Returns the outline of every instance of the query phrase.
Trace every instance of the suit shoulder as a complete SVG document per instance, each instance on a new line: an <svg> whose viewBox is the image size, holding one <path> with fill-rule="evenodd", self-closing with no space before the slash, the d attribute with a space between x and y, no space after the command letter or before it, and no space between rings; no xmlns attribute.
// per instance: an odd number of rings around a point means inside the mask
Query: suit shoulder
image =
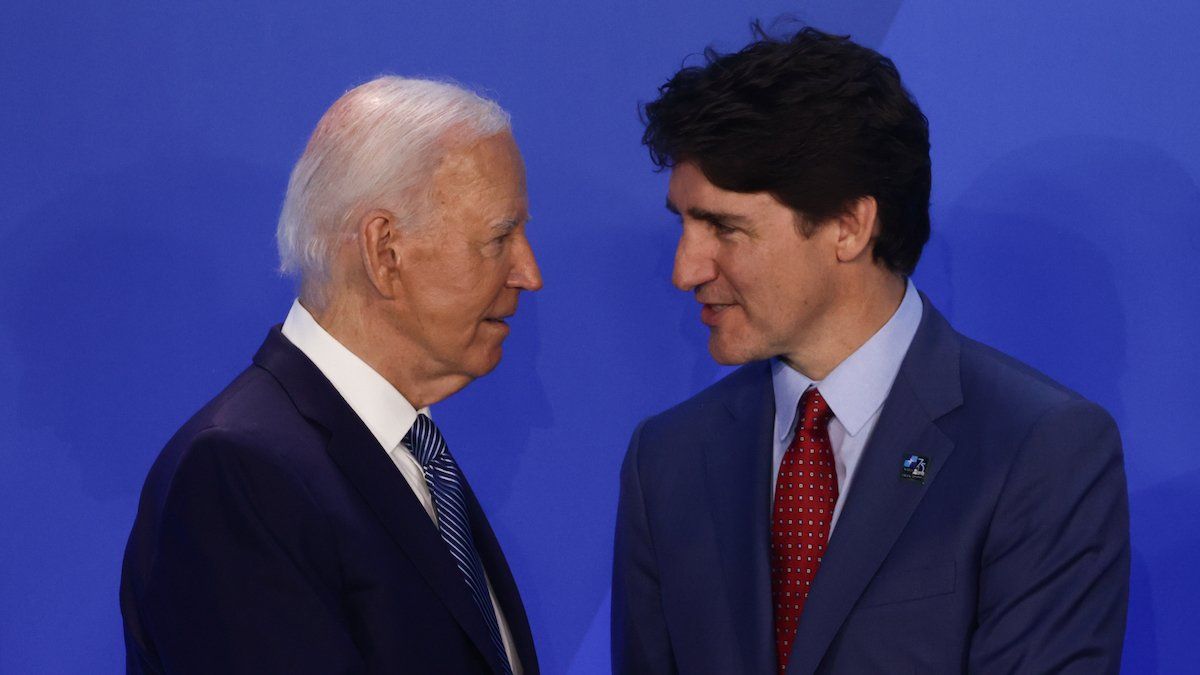
<svg viewBox="0 0 1200 675"><path fill-rule="evenodd" d="M153 503L159 503L184 466L204 465L216 471L220 467L247 469L251 467L286 469L288 473L295 465L303 463L303 455L307 449L323 449L326 439L322 430L308 422L296 408L281 385L268 372L257 366L250 366L186 422L168 441L151 468L147 478L143 496Z"/></svg>
<svg viewBox="0 0 1200 675"><path fill-rule="evenodd" d="M686 445L685 440L704 436L715 421L724 421L733 407L770 388L770 367L767 361L759 361L742 366L696 394L666 410L644 419L635 430L631 447L639 446L642 453L654 448L666 450Z"/></svg>
<svg viewBox="0 0 1200 675"><path fill-rule="evenodd" d="M258 366L251 366L244 371L182 426L167 445L192 444L202 436L210 441L221 439L249 450L294 447L311 443L318 434L311 423L307 422L284 389L272 375Z"/></svg>
<svg viewBox="0 0 1200 675"><path fill-rule="evenodd" d="M962 338L961 365L962 384L965 398L986 397L1007 400L1017 407L1036 413L1073 403L1098 407L1086 399L1082 395L1031 366L994 348L969 338Z"/></svg>
<svg viewBox="0 0 1200 675"><path fill-rule="evenodd" d="M642 428L665 429L692 428L698 419L706 418L728 405L736 397L744 395L746 391L762 384L764 376L769 382L770 374L769 365L765 360L744 365L687 399L659 413L646 418L642 423Z"/></svg>
<svg viewBox="0 0 1200 675"><path fill-rule="evenodd" d="M968 338L961 338L961 378L964 412L972 421L964 423L964 428L984 429L997 440L1007 439L1004 444L1014 451L1039 430L1051 426L1072 428L1081 433L1088 429L1116 431L1116 422L1103 407L1025 363L996 349Z"/></svg>

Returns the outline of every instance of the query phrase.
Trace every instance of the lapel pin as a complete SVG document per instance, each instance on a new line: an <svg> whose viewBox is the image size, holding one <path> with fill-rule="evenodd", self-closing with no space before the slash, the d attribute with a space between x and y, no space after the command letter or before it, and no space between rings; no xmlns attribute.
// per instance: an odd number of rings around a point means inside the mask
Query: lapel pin
<svg viewBox="0 0 1200 675"><path fill-rule="evenodd" d="M914 454L909 454L903 459L901 470L901 477L907 479L923 483L929 467L929 458Z"/></svg>

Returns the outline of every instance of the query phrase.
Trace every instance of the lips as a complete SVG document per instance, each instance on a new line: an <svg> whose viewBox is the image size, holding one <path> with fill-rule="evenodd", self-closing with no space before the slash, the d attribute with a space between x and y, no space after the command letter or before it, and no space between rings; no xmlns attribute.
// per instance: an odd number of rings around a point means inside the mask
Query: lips
<svg viewBox="0 0 1200 675"><path fill-rule="evenodd" d="M720 321L724 312L725 312L736 305L731 304L703 303L701 310L701 321L705 324L711 327L717 325Z"/></svg>
<svg viewBox="0 0 1200 675"><path fill-rule="evenodd" d="M485 317L484 322L505 326L507 326L507 320L511 318L515 313L515 311L506 313L492 317Z"/></svg>

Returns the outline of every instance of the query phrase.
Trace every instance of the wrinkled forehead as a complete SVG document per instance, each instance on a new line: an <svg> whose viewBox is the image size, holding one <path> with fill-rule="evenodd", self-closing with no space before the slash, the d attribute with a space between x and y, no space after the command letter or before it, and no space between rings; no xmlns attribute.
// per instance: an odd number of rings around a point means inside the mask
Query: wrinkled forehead
<svg viewBox="0 0 1200 675"><path fill-rule="evenodd" d="M451 212L470 211L473 217L489 221L509 221L520 224L529 218L524 165L519 151L510 133L501 133L475 140L450 149L443 158L434 173L433 184L436 206Z"/></svg>
<svg viewBox="0 0 1200 675"><path fill-rule="evenodd" d="M525 169L523 159L511 133L506 131L497 134L467 139L456 139L451 136L446 139L446 149L435 171L435 177L446 176L469 180L518 180L523 187L525 179Z"/></svg>

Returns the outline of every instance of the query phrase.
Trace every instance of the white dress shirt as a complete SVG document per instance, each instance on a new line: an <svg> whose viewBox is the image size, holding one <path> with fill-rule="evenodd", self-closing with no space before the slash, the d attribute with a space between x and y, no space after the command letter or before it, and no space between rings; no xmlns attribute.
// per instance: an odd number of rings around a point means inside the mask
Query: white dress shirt
<svg viewBox="0 0 1200 675"><path fill-rule="evenodd" d="M771 495L773 502L779 467L794 436L797 408L802 394L811 386L816 386L835 416L829 421L828 434L834 457L839 491L831 523L830 534L836 525L852 483L855 470L915 334L923 313L923 305L913 283L909 279L903 300L893 316L866 342L837 366L821 382L815 382L777 359L772 362L772 376L775 400L774 451Z"/></svg>
<svg viewBox="0 0 1200 675"><path fill-rule="evenodd" d="M323 329L297 299L293 304L282 327L282 334L308 357L334 387L377 440L401 474L436 526L437 522L436 510L420 464L403 441L419 414L429 415L429 408L416 410L392 384ZM522 672L511 633L497 601L489 578L488 588L501 635L514 675Z"/></svg>

